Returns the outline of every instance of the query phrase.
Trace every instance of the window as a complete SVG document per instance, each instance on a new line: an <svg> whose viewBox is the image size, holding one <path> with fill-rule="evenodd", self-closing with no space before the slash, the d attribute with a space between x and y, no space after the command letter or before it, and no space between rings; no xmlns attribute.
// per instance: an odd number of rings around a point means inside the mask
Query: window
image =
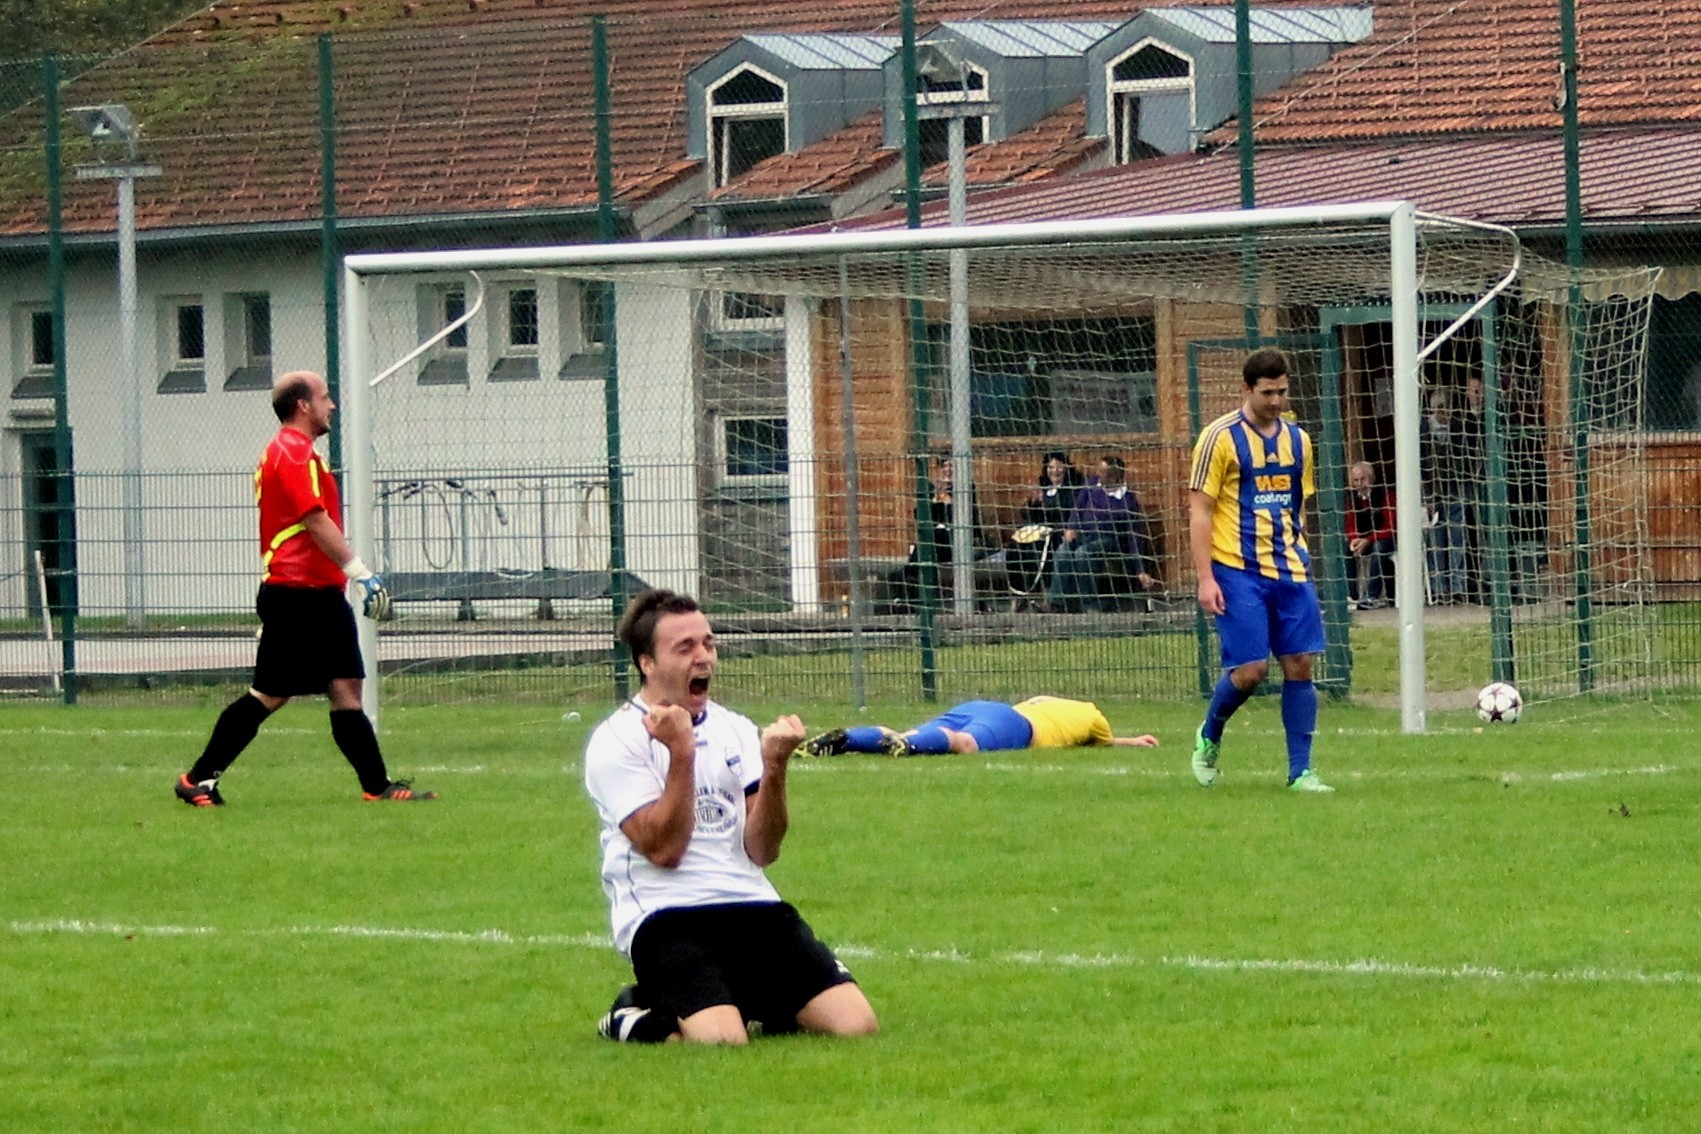
<svg viewBox="0 0 1701 1134"><path fill-rule="evenodd" d="M205 392L206 339L204 307L200 297L167 297L161 301L161 353L164 372L156 392L164 394Z"/></svg>
<svg viewBox="0 0 1701 1134"><path fill-rule="evenodd" d="M718 188L727 184L763 160L787 151L786 88L779 80L746 64L708 90L709 162L713 187Z"/></svg>
<svg viewBox="0 0 1701 1134"><path fill-rule="evenodd" d="M1144 41L1111 65L1107 88L1110 105L1108 121L1114 164L1123 164L1163 154L1182 153L1192 149L1193 101L1193 68L1190 60L1154 41Z"/></svg>
<svg viewBox="0 0 1701 1134"><path fill-rule="evenodd" d="M438 330L462 318L466 315L466 301L464 288L459 287L445 287L439 292L439 307ZM462 324L446 336L440 345L444 351L463 351L467 348L468 340L466 325Z"/></svg>
<svg viewBox="0 0 1701 1134"><path fill-rule="evenodd" d="M56 356L56 348L51 308L39 305L26 305L13 309L14 351L12 398L52 397L53 392L53 369Z"/></svg>
<svg viewBox="0 0 1701 1134"><path fill-rule="evenodd" d="M420 367L417 381L419 385L466 385L468 381L468 341L467 324L462 324L437 343ZM465 288L458 284L431 284L419 288L419 333L421 341L432 337L467 313Z"/></svg>
<svg viewBox="0 0 1701 1134"><path fill-rule="evenodd" d="M604 324L608 316L612 285L602 281L585 281L579 285L579 318L582 341L587 351L600 350L606 345L606 332Z"/></svg>
<svg viewBox="0 0 1701 1134"><path fill-rule="evenodd" d="M766 417L731 417L722 419L721 444L721 461L722 479L730 482L770 481L787 476L789 468L787 423L784 418Z"/></svg>
<svg viewBox="0 0 1701 1134"><path fill-rule="evenodd" d="M776 329L783 325L784 297L744 292L720 292L711 294L711 328L723 331L743 331Z"/></svg>
<svg viewBox="0 0 1701 1134"><path fill-rule="evenodd" d="M1653 301L1649 327L1645 409L1647 428L1655 430L1701 430L1701 294L1690 292L1677 299L1656 296Z"/></svg>
<svg viewBox="0 0 1701 1134"><path fill-rule="evenodd" d="M490 374L491 381L529 380L538 378L539 320L538 289L534 286L510 286L506 292L505 303L502 310L502 341L498 344L497 361Z"/></svg>
<svg viewBox="0 0 1701 1134"><path fill-rule="evenodd" d="M1073 437L1155 432L1158 428L1156 379L1157 357L1155 321L1148 317L1119 316L1099 318L974 325L970 334L970 430L973 437ZM949 327L937 324L929 327L932 399L931 422L936 437L943 438L950 429L947 380Z"/></svg>
<svg viewBox="0 0 1701 1134"><path fill-rule="evenodd" d="M917 107L932 107L984 103L989 101L987 72L969 63L963 84L939 82L928 76L919 76L917 82ZM949 155L949 119L945 117L923 117L918 126L921 165L926 168L947 160ZM964 117L964 139L966 147L973 147L987 141L988 121L985 115Z"/></svg>
<svg viewBox="0 0 1701 1134"><path fill-rule="evenodd" d="M507 326L507 343L509 350L516 352L536 352L539 340L538 305L537 291L535 287L513 288L508 295Z"/></svg>
<svg viewBox="0 0 1701 1134"><path fill-rule="evenodd" d="M269 389L272 381L272 325L270 296L263 293L241 293L226 297L224 304L226 363L231 367L223 386L226 391Z"/></svg>
<svg viewBox="0 0 1701 1134"><path fill-rule="evenodd" d="M29 312L30 343L29 370L52 370L56 355L52 314L50 310L34 310Z"/></svg>
<svg viewBox="0 0 1701 1134"><path fill-rule="evenodd" d="M243 297L245 349L245 356L248 362L270 362L272 351L272 331L270 299L268 295L249 295Z"/></svg>
<svg viewBox="0 0 1701 1134"><path fill-rule="evenodd" d="M176 347L175 360L179 367L201 367L205 360L205 340L203 306L199 303L184 303L175 308L176 324Z"/></svg>

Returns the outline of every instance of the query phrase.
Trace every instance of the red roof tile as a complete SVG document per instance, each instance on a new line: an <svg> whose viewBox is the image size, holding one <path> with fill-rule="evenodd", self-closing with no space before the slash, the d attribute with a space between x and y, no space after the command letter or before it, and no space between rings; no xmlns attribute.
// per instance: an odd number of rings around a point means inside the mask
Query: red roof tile
<svg viewBox="0 0 1701 1134"><path fill-rule="evenodd" d="M63 93L66 103L124 101L147 128L146 153L166 170L138 188L138 225L145 228L309 220L319 213L316 36L333 34L339 121L338 208L347 217L589 207L595 203L589 16L596 11L607 15L613 107L612 136L617 194L634 204L677 185L685 149L685 75L741 34L759 30L897 32L898 7L894 0L838 0L776 12L735 0L220 0L155 38L77 78ZM35 104L0 121L0 232L39 232L43 226L40 179L40 107ZM952 18L1122 19L1134 9L1124 0L917 0L921 28ZM110 187L66 180L66 220L71 230L111 231ZM67 138L67 164L88 157L83 142Z"/></svg>
<svg viewBox="0 0 1701 1134"><path fill-rule="evenodd" d="M587 208L595 203L589 13L607 13L614 103L612 126L616 192L631 205L679 188L699 167L685 158L684 76L742 33L763 30L896 32L894 0L836 0L777 13L728 0L221 0L152 40L78 77L62 92L66 103L124 101L147 127L146 153L167 171L138 188L138 223L143 228L313 220L319 212L316 36L333 33L339 118L338 207L346 217ZM1557 31L1554 0L1379 0L1374 35L1257 105L1260 144L1296 144L1460 132L1557 130ZM1588 126L1701 122L1701 5L1692 0L1590 0L1580 5L1582 118ZM736 192L834 192L897 159L871 150L855 125L820 152L797 154L751 172ZM35 104L0 120L0 233L41 231L40 107ZM970 174L978 184L1046 178L1090 158L1099 141L1069 137L1060 117L973 155ZM1129 0L917 0L921 28L950 18L1125 19L1136 10ZM66 218L72 230L111 231L111 188L66 180ZM87 157L86 142L67 139L67 164Z"/></svg>
<svg viewBox="0 0 1701 1134"><path fill-rule="evenodd" d="M1560 129L1560 33L1556 0L1386 0L1376 4L1373 35L1254 105L1255 133L1260 144L1415 136L1472 131ZM1589 0L1577 4L1579 117L1584 126L1651 125L1701 121L1701 5L1692 0ZM1235 135L1232 124L1217 132L1214 141L1228 141Z"/></svg>
<svg viewBox="0 0 1701 1134"><path fill-rule="evenodd" d="M1555 135L1501 135L1367 144L1277 148L1258 152L1255 165L1258 205L1268 207L1406 199L1431 212L1516 225L1550 225L1564 222L1563 141ZM972 224L1167 214L1239 207L1239 165L1233 150L1207 155L1182 155L969 197L967 219ZM1598 131L1585 136L1580 154L1584 218L1588 223L1701 219L1701 127ZM905 224L901 210L844 223L846 228L894 228ZM931 201L923 210L923 225L946 224L944 203Z"/></svg>

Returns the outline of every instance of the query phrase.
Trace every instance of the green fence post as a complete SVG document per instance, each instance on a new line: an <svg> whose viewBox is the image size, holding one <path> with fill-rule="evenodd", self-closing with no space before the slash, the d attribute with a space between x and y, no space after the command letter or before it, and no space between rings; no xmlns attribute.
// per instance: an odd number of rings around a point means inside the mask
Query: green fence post
<svg viewBox="0 0 1701 1134"><path fill-rule="evenodd" d="M911 297L908 307L913 400L912 455L914 469L915 533L919 578L917 610L920 657L921 694L926 702L938 700L938 679L934 635L934 613L937 605L938 577L932 529L928 471L928 445L931 363L928 352L925 317L920 296L921 264L912 256L908 267ZM914 0L902 0L902 79L904 90L904 140L907 228L921 228L921 177L919 119L916 102L917 62Z"/></svg>
<svg viewBox="0 0 1701 1134"><path fill-rule="evenodd" d="M1313 560L1313 579L1322 574L1321 598L1328 621L1343 628L1341 633L1326 635L1325 680L1319 683L1328 693L1339 698L1350 693L1353 663L1349 590L1343 569L1352 571L1344 533L1345 491L1343 476L1346 460L1342 406L1342 362L1336 338L1331 333L1321 353L1320 408L1322 435L1316 470L1322 515L1336 518L1336 522L1323 526L1320 552L1327 569L1319 573Z"/></svg>
<svg viewBox="0 0 1701 1134"><path fill-rule="evenodd" d="M1203 610L1196 601L1193 607L1197 673L1199 692L1202 698L1210 698L1216 682L1216 663L1211 652L1211 628ZM1197 438L1202 428L1202 404L1198 368L1198 341L1188 343L1188 397L1191 431L1191 437ZM1186 511L1189 542L1191 546L1191 494L1189 494Z"/></svg>
<svg viewBox="0 0 1701 1134"><path fill-rule="evenodd" d="M1511 614L1511 557L1508 536L1510 529L1505 441L1500 403L1500 368L1498 338L1498 303L1491 303L1481 315L1484 398L1484 487L1486 498L1486 523L1481 526L1488 533L1488 560L1486 573L1489 581L1491 645L1491 678L1497 681L1515 683L1515 661Z"/></svg>
<svg viewBox="0 0 1701 1134"><path fill-rule="evenodd" d="M336 166L337 128L333 85L334 78L331 34L317 37L321 158L321 197L322 205L321 250L326 384L333 401L340 399L340 289L341 263L336 192ZM339 429L330 432L329 453L332 469L343 469L341 433Z"/></svg>
<svg viewBox="0 0 1701 1134"><path fill-rule="evenodd" d="M616 299L612 285L604 285L606 289L600 310L604 348L604 397L610 550L609 560L611 609L616 626L627 604L627 570L618 355L615 312ZM597 195L597 231L599 243L613 243L616 238L610 128L611 106L605 15L592 16L592 45L595 107L595 148ZM624 643L614 641L612 667L616 695L623 700L630 696L630 660Z"/></svg>
<svg viewBox="0 0 1701 1134"><path fill-rule="evenodd" d="M1586 342L1586 317L1580 289L1574 284L1569 288L1566 318L1569 345L1568 358L1576 535L1574 556L1575 608L1579 690L1586 693L1593 688L1592 547L1592 520L1589 497L1590 477L1588 378L1582 361ZM1581 202L1575 0L1560 0L1561 57L1565 172L1567 264L1574 270L1583 264Z"/></svg>
<svg viewBox="0 0 1701 1134"><path fill-rule="evenodd" d="M65 300L66 272L63 234L59 81L58 60L50 54L43 56L42 72L49 276L53 332L54 446L58 485L57 575L61 642L62 695L65 705L77 703L76 626L79 601L75 512L75 485L72 436L69 422Z"/></svg>

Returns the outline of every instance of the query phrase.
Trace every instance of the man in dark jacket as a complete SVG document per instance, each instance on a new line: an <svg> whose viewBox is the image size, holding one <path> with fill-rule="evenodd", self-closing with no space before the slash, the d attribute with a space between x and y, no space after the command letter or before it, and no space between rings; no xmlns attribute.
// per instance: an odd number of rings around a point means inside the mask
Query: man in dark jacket
<svg viewBox="0 0 1701 1134"><path fill-rule="evenodd" d="M1107 456L1100 462L1098 483L1078 491L1053 568L1048 598L1053 610L1102 609L1107 580L1116 576L1131 578L1142 592L1156 587L1156 570L1147 523L1134 492L1127 487L1125 465L1119 456Z"/></svg>

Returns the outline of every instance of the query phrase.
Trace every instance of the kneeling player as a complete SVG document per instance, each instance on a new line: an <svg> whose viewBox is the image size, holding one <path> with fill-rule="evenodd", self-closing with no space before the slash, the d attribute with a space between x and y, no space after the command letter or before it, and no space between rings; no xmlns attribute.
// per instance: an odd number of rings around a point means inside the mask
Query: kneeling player
<svg viewBox="0 0 1701 1134"><path fill-rule="evenodd" d="M598 1029L606 1038L630 1042L684 1041L739 1045L758 1030L767 1034L800 1030L839 1036L871 1035L879 1029L875 1014L849 972L790 905L782 901L762 870L776 859L788 826L786 775L788 759L805 733L797 716L782 716L759 733L754 723L708 698L718 658L710 625L692 598L654 589L632 600L618 630L642 674L640 693L596 728L586 748L585 782L602 820L602 881L611 904L615 945L631 958L637 983L622 990Z"/></svg>
<svg viewBox="0 0 1701 1134"><path fill-rule="evenodd" d="M974 753L988 751L1096 746L1156 747L1157 737L1147 734L1129 737L1115 736L1107 719L1094 703L1047 696L1036 696L1015 704L980 700L963 702L926 722L902 733L881 725L831 730L808 740L801 749L808 756L829 756L850 752L910 756Z"/></svg>

